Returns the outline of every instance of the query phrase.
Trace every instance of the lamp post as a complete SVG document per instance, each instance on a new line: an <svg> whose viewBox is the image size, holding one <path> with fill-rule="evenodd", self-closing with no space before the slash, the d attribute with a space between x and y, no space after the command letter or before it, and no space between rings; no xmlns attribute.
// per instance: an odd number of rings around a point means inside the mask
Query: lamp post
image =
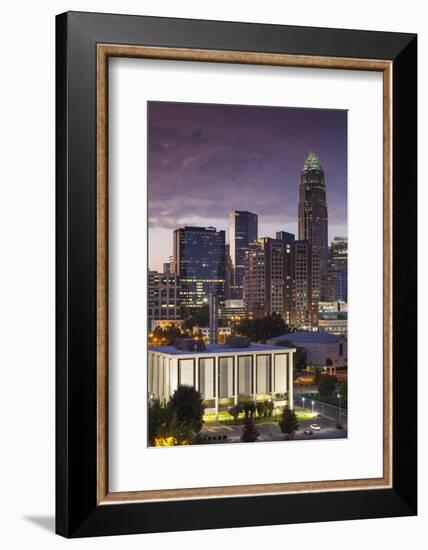
<svg viewBox="0 0 428 550"><path fill-rule="evenodd" d="M312 400L312 414L314 414L314 404L315 404L314 400Z"/></svg>
<svg viewBox="0 0 428 550"><path fill-rule="evenodd" d="M305 397L302 397L302 409L304 409L304 407Z"/></svg>
<svg viewBox="0 0 428 550"><path fill-rule="evenodd" d="M339 423L341 423L341 396L339 392L337 395L337 396L339 400Z"/></svg>

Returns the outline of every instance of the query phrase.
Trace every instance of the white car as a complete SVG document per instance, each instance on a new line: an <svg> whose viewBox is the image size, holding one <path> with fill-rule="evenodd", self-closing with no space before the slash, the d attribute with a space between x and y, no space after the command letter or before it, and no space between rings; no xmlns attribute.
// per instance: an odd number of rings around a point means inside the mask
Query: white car
<svg viewBox="0 0 428 550"><path fill-rule="evenodd" d="M310 429L314 431L320 431L321 429L321 428L317 423L316 425L315 423L310 425Z"/></svg>

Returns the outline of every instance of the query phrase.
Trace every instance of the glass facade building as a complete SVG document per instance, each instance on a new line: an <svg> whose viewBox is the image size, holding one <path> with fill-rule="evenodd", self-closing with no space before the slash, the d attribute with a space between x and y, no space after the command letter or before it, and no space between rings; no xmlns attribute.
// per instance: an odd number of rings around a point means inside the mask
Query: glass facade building
<svg viewBox="0 0 428 550"><path fill-rule="evenodd" d="M251 244L257 241L258 235L258 215L247 211L232 211L229 215L229 251L232 270L232 277L229 299L243 299L243 294L244 260L246 252Z"/></svg>
<svg viewBox="0 0 428 550"><path fill-rule="evenodd" d="M202 306L210 294L216 296L219 303L224 302L225 294L225 272L226 268L225 245L225 231L217 231L212 227L205 228L199 227L183 227L175 230L173 246L174 253L173 260L174 271L180 275L180 300L181 306L193 310Z"/></svg>

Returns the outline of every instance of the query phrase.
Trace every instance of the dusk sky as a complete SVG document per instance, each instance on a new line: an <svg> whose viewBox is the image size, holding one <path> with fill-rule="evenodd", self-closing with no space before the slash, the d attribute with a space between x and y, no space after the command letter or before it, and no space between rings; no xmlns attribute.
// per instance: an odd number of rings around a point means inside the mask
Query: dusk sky
<svg viewBox="0 0 428 550"><path fill-rule="evenodd" d="M227 227L228 213L233 210L248 210L259 215L259 237L275 236L276 231L285 230L297 234L297 215L300 175L305 158L311 150L317 154L324 169L327 192L329 227L329 241L335 236L347 236L347 111L340 110L155 102L148 102L148 166L149 268L162 271L162 267L172 253L172 230L187 225L225 229L228 243Z"/></svg>

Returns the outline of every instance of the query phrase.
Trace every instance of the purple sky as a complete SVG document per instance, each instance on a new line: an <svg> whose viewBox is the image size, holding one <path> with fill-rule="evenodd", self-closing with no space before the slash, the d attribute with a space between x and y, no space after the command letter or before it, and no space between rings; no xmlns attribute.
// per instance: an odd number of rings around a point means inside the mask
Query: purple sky
<svg viewBox="0 0 428 550"><path fill-rule="evenodd" d="M339 110L157 102L148 102L148 161L149 269L162 270L162 265L172 253L172 230L185 225L212 226L227 230L228 213L232 210L249 210L259 215L259 236L275 236L275 231L284 230L297 234L297 211L300 174L305 158L309 151L314 151L319 157L325 172L329 220L329 236L347 236L347 111Z"/></svg>

